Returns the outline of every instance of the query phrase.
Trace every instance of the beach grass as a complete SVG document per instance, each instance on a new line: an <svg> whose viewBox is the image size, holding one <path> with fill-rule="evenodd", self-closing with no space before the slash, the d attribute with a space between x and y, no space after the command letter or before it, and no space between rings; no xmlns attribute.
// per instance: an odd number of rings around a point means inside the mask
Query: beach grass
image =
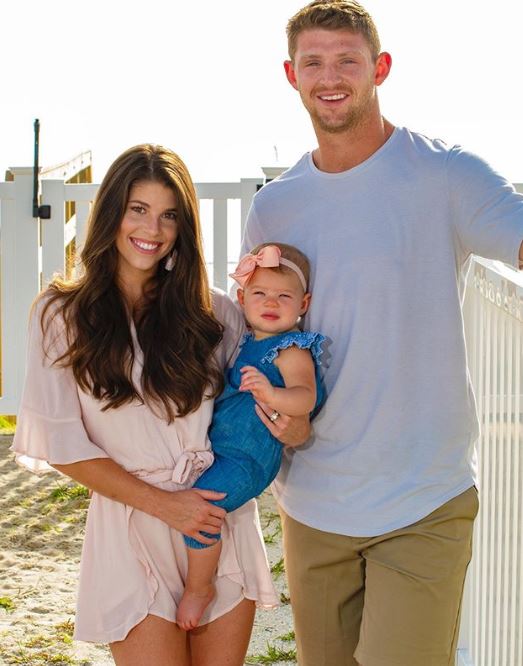
<svg viewBox="0 0 523 666"><path fill-rule="evenodd" d="M14 434L15 429L16 425L16 418L13 416L8 416L0 415L0 435L10 435Z"/></svg>
<svg viewBox="0 0 523 666"><path fill-rule="evenodd" d="M297 659L296 650L292 649L286 650L272 644L268 644L266 652L263 654L252 655L247 657L246 663L249 664L272 664L270 665L292 662L296 663Z"/></svg>

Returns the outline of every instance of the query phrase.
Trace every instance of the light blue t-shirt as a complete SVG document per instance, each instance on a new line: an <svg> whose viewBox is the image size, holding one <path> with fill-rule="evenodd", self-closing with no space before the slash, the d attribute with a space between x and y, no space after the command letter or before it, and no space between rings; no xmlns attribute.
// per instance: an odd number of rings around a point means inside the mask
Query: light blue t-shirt
<svg viewBox="0 0 523 666"><path fill-rule="evenodd" d="M471 253L517 265L519 245L523 239L523 197L476 155L397 127L387 142L365 162L345 172L332 174L317 170L310 154L256 194L246 226L242 254L261 242L276 241L293 244L306 253L312 263L312 303L303 325L328 336L323 359L328 400L313 424L314 435L305 446L287 451L273 490L285 511L296 519L318 529L355 536L378 535L415 522L475 483L474 444L478 436L477 416L466 361L461 305L465 280L464 268Z"/></svg>

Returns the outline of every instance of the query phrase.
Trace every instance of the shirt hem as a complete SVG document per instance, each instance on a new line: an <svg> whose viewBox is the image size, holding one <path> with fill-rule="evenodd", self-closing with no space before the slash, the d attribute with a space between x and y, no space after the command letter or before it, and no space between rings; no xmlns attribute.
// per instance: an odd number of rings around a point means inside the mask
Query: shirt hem
<svg viewBox="0 0 523 666"><path fill-rule="evenodd" d="M447 502L476 485L474 479L469 478L451 490L435 499L408 517L400 518L381 525L376 525L370 528L362 525L355 526L347 525L341 530L339 524L326 524L297 511L286 502L286 498L284 494L279 495L273 491L277 502L288 515L295 520L311 528L330 533L353 537L373 537L380 536L411 525L424 518Z"/></svg>

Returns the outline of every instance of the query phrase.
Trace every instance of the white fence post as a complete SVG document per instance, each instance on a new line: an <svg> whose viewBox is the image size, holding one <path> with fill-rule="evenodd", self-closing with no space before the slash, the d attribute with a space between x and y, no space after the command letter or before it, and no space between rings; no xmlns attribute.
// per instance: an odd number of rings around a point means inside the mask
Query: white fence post
<svg viewBox="0 0 523 666"><path fill-rule="evenodd" d="M213 281L214 285L225 291L227 290L227 273L228 235L227 212L228 203L226 199L214 199L213 206Z"/></svg>
<svg viewBox="0 0 523 666"><path fill-rule="evenodd" d="M241 179L241 231L242 239L244 233L245 225L248 213L254 196L263 183L262 179L254 178L247 178L245 179Z"/></svg>
<svg viewBox="0 0 523 666"><path fill-rule="evenodd" d="M2 199L1 218L1 293L2 315L2 396L0 400L0 414L16 414L24 380L28 317L32 303L40 289L39 220L32 217L33 181L33 168L11 168L15 182L6 184L11 186L12 199Z"/></svg>
<svg viewBox="0 0 523 666"><path fill-rule="evenodd" d="M41 185L42 191L42 202L51 206L51 219L41 221L42 247L42 282L43 286L47 285L55 273L65 274L65 193L63 180L43 180Z"/></svg>

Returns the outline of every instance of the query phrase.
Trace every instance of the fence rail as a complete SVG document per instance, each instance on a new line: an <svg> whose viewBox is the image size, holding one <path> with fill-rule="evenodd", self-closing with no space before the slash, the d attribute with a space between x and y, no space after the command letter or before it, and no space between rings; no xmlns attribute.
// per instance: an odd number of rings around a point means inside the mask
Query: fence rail
<svg viewBox="0 0 523 666"><path fill-rule="evenodd" d="M478 403L482 432L478 445L479 477L481 505L474 536L474 554L466 584L457 662L459 666L523 666L523 357L523 276L500 263L474 258L471 262L464 311L470 370ZM73 238L78 249L81 245L90 208L98 186L90 184L67 184L60 180L43 180L42 185L42 202L51 205L52 218L41 222L32 218L32 168L14 170L14 182L0 183L0 295L1 383L0 414L16 414L23 382L28 311L42 285L56 272L65 272L68 248ZM262 179L244 179L235 183L204 183L196 185L207 244L206 259L212 267L211 279L216 286L227 288L228 262L236 260L243 226L252 197L262 183Z"/></svg>

